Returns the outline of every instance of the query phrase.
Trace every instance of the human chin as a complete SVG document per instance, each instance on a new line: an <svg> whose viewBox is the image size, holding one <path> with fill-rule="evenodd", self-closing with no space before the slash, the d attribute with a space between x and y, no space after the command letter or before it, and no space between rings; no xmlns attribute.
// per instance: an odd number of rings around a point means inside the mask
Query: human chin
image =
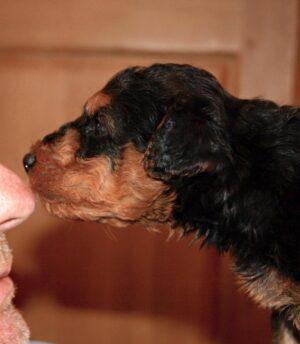
<svg viewBox="0 0 300 344"><path fill-rule="evenodd" d="M14 296L14 286L12 281L9 276L11 268L12 260L12 255L4 234L0 234L0 344L24 344L28 342L29 336L29 331L27 326L20 313L16 310L12 304L12 300Z"/></svg>
<svg viewBox="0 0 300 344"><path fill-rule="evenodd" d="M0 344L27 344L29 340L30 333L26 323L20 313L16 310L12 304L10 304L0 313Z"/></svg>

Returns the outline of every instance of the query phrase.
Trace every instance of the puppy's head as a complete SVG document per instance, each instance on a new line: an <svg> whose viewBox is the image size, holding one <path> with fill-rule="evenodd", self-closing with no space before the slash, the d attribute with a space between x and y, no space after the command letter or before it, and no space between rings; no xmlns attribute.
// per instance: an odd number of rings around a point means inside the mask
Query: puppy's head
<svg viewBox="0 0 300 344"><path fill-rule="evenodd" d="M30 153L24 157L24 165L29 176L32 187L38 194L50 213L63 218L107 222L119 226L137 222L146 224L172 222L178 192L173 186L173 180L193 178L198 175L218 173L230 159L230 151L227 126L226 101L229 97L212 75L205 71L186 65L166 65L154 65L147 68L135 67L122 71L112 78L103 89L95 94L86 102L82 115L73 121L64 125L54 133L49 134L32 146Z"/></svg>

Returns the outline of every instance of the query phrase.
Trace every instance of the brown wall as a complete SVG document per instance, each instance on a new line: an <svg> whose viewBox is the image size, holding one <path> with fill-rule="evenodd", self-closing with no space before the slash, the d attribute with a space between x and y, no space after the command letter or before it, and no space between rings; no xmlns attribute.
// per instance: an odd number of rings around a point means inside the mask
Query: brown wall
<svg viewBox="0 0 300 344"><path fill-rule="evenodd" d="M229 0L225 1L213 0L153 0L125 0L121 2L66 0L57 2L32 0L17 2L0 0L0 107L2 119L0 129L0 147L1 161L16 171L26 180L20 161L33 142L58 126L80 114L82 105L91 94L100 89L112 74L129 65L169 62L190 63L213 72L226 88L235 95L252 96L268 96L277 101L290 102L294 93L293 82L295 62L296 22L296 0ZM189 240L166 242L167 232L160 234L147 233L142 227L118 229L98 224L86 224L60 221L50 218L39 205L35 215L18 229L8 235L15 255L14 276L19 287L17 301L32 329L33 338L66 344L93 343L131 344L138 343L189 343L267 344L270 340L268 312L260 310L238 291L229 268L229 257L219 257L213 249L199 251L198 246L188 247ZM271 19L264 20L269 8L273 8Z"/></svg>
<svg viewBox="0 0 300 344"><path fill-rule="evenodd" d="M296 54L295 65L294 84L294 98L295 104L300 105L300 76L299 78L300 72L300 6L298 6L298 18L297 29L298 33L297 38L297 43Z"/></svg>

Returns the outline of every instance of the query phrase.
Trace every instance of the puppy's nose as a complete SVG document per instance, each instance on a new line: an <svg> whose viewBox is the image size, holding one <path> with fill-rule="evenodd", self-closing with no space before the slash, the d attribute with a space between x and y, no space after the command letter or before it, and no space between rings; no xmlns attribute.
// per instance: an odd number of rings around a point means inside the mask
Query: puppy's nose
<svg viewBox="0 0 300 344"><path fill-rule="evenodd" d="M25 155L23 159L23 164L26 171L27 172L29 172L31 168L35 165L36 159L34 154L30 153L29 153Z"/></svg>

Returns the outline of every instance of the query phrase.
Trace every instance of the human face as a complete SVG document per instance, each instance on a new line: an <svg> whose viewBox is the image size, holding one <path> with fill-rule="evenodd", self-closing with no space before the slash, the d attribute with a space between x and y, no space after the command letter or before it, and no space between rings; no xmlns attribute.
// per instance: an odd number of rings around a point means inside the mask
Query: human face
<svg viewBox="0 0 300 344"><path fill-rule="evenodd" d="M9 276L12 263L12 256L11 251L7 243L4 232L20 224L33 212L34 206L34 199L31 192L12 171L0 164L0 344L26 344L29 338L29 331L23 319L19 313L13 306L12 301L14 294L14 286L12 281Z"/></svg>

